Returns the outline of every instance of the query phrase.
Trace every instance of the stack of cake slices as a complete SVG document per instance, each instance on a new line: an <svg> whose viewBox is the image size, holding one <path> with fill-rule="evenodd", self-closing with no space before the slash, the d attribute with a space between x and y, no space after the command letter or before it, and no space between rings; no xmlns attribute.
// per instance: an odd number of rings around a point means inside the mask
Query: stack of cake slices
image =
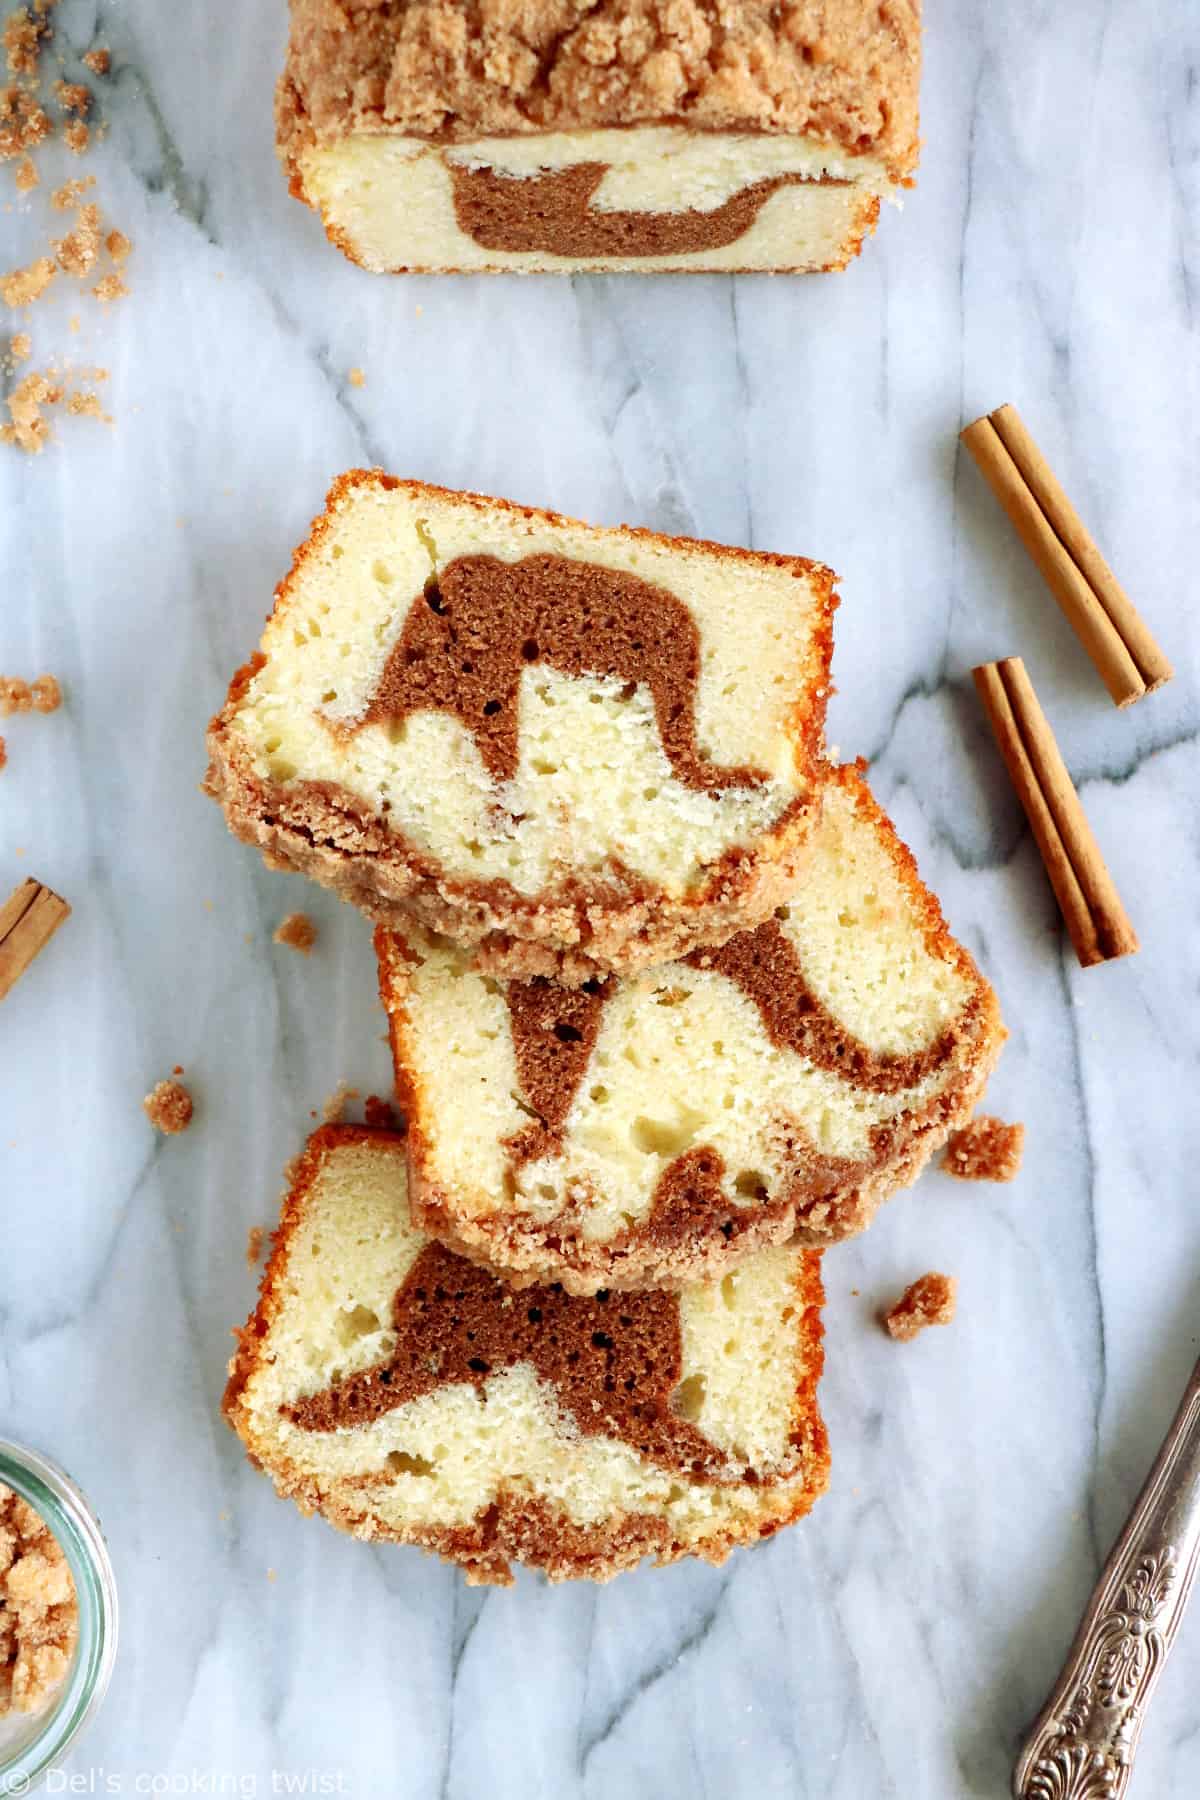
<svg viewBox="0 0 1200 1800"><path fill-rule="evenodd" d="M822 565L631 530L607 530L489 499L357 471L341 478L279 590L261 643L211 727L208 784L234 832L279 866L329 885L372 918L404 1133L334 1125L315 1134L297 1167L255 1313L241 1334L224 1406L231 1424L282 1493L357 1535L424 1545L460 1564L474 1581L507 1581L514 1562L601 1580L647 1556L719 1558L803 1515L827 1484L828 1454L815 1394L821 1366L820 1250L862 1229L973 1110L1005 1036L993 992L947 926L859 769L822 759L835 581Z"/></svg>

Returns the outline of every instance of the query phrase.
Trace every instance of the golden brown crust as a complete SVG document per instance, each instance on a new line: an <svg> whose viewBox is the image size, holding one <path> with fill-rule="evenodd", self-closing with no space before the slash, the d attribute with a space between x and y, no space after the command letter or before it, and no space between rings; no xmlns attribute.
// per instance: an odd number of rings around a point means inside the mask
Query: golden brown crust
<svg viewBox="0 0 1200 1800"><path fill-rule="evenodd" d="M389 131L448 143L490 136L656 124L681 124L698 131L757 131L808 136L845 154L878 157L895 181L909 180L918 158L919 0L793 0L784 6L765 0L555 0L486 0L468 7L463 0L293 0L288 57L276 98L277 142L294 179L297 153L307 142L330 142L356 131Z"/></svg>
<svg viewBox="0 0 1200 1800"><path fill-rule="evenodd" d="M507 1486L487 1509L465 1526L397 1530L372 1513L368 1484L357 1478L328 1486L262 1454L243 1397L282 1302L292 1237L303 1219L307 1197L329 1151L345 1145L366 1143L403 1157L405 1140L394 1132L349 1125L326 1125L315 1132L290 1170L291 1187L285 1198L254 1312L239 1332L221 1410L245 1446L250 1462L270 1476L278 1492L308 1514L320 1513L334 1526L359 1538L414 1544L464 1568L468 1583L510 1585L514 1562L541 1568L552 1581L581 1577L603 1582L650 1555L662 1566L689 1554L719 1564L735 1546L764 1538L806 1514L828 1485L829 1455L827 1433L818 1408L817 1391L823 1367L822 1287L819 1254L804 1255L797 1268L797 1382L790 1435L804 1475L785 1484L761 1490L761 1510L697 1543L676 1542L664 1517L647 1514L620 1514L594 1527L582 1527L528 1494Z"/></svg>
<svg viewBox="0 0 1200 1800"><path fill-rule="evenodd" d="M705 880L681 898L669 897L613 863L606 874L543 895L525 896L506 883L452 878L381 821L366 814L353 797L327 783L274 784L258 777L231 723L264 657L258 652L234 675L224 708L211 722L206 790L222 807L232 833L259 848L272 866L305 873L380 923L400 927L411 918L476 950L479 966L516 975L544 974L576 986L601 971L627 970L671 959L699 946L720 944L741 929L761 921L786 899L797 878L812 817L807 795L800 795L750 850L733 849L707 869ZM815 591L819 613L808 653L815 675L799 678L789 729L799 767L812 766L821 749L832 645L832 618L838 602L833 571L806 558L760 552L622 527L646 545L695 548L728 560L784 569ZM275 592L273 615L287 608L308 558L317 553L340 508L361 487L380 487L490 509L557 529L578 529L580 522L549 512L360 469L336 478L320 515Z"/></svg>
<svg viewBox="0 0 1200 1800"><path fill-rule="evenodd" d="M780 1194L756 1207L704 1203L712 1182L691 1180L687 1201L672 1218L669 1194L643 1221L605 1242L586 1237L581 1219L562 1215L538 1225L518 1211L466 1218L437 1178L424 1125L425 1104L406 1043L405 950L399 938L376 933L381 993L389 1021L398 1096L409 1122L409 1204L422 1227L463 1255L501 1271L513 1286L523 1286L552 1277L574 1294L685 1284L717 1277L756 1251L793 1240L822 1246L862 1232L885 1199L913 1182L953 1131L968 1119L992 1071L1006 1035L995 995L966 950L951 936L936 897L920 882L915 859L871 796L858 763L829 771L828 781L847 790L859 810L867 811L918 916L930 955L957 968L972 996L942 1045L953 1076L924 1106L873 1134L871 1158L845 1162L817 1156L792 1123L780 1123L788 1138L789 1184Z"/></svg>

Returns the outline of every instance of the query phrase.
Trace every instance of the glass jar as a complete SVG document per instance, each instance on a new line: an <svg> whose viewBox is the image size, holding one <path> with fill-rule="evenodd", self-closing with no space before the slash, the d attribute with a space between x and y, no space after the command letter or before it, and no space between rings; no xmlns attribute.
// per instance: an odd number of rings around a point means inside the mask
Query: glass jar
<svg viewBox="0 0 1200 1800"><path fill-rule="evenodd" d="M14 1712L0 1719L0 1796L23 1795L39 1783L54 1764L60 1762L101 1703L111 1675L118 1637L118 1608L114 1574L99 1524L82 1492L62 1469L39 1453L0 1438L0 1481L25 1499L45 1521L63 1549L73 1575L78 1605L78 1636L71 1667L60 1689L43 1710L30 1716Z"/></svg>

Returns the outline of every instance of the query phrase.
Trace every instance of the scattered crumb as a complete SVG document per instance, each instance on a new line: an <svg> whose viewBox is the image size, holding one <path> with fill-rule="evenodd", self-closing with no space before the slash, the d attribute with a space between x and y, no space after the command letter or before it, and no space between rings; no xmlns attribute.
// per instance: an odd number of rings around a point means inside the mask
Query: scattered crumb
<svg viewBox="0 0 1200 1800"><path fill-rule="evenodd" d="M273 935L274 941L294 949L306 955L310 954L318 936L317 929L312 920L304 912L296 912L288 915L282 920Z"/></svg>
<svg viewBox="0 0 1200 1800"><path fill-rule="evenodd" d="M359 1098L359 1091L340 1082L333 1094L325 1101L321 1115L324 1123L340 1123L344 1118L348 1103Z"/></svg>
<svg viewBox="0 0 1200 1800"><path fill-rule="evenodd" d="M19 162L15 171L15 181L18 191L23 193L31 191L38 186L40 178L35 164L30 156L26 155Z"/></svg>
<svg viewBox="0 0 1200 1800"><path fill-rule="evenodd" d="M365 375L361 367L355 366L350 369L348 373L348 378L350 385L356 388L362 388L365 384Z"/></svg>
<svg viewBox="0 0 1200 1800"><path fill-rule="evenodd" d="M1008 1124L995 1116L979 1115L950 1137L942 1163L945 1172L959 1179L1001 1182L1011 1181L1020 1170L1026 1129L1022 1123Z"/></svg>
<svg viewBox="0 0 1200 1800"><path fill-rule="evenodd" d="M852 1297L859 1297L860 1293L860 1290L856 1288L852 1288L850 1291Z"/></svg>
<svg viewBox="0 0 1200 1800"><path fill-rule="evenodd" d="M85 178L75 178L68 181L53 192L51 196L51 204L54 209L61 211L72 211L78 206L84 193L95 185L95 178L90 176Z"/></svg>
<svg viewBox="0 0 1200 1800"><path fill-rule="evenodd" d="M0 161L22 156L42 143L52 131L51 120L34 95L25 89L13 86L0 90Z"/></svg>
<svg viewBox="0 0 1200 1800"><path fill-rule="evenodd" d="M33 694L30 685L19 678L0 676L0 718L16 713L32 711L33 706Z"/></svg>
<svg viewBox="0 0 1200 1800"><path fill-rule="evenodd" d="M102 277L95 285L92 291L97 298L105 303L118 299L127 295L129 291L121 276L114 272Z"/></svg>
<svg viewBox="0 0 1200 1800"><path fill-rule="evenodd" d="M41 1711L67 1674L77 1638L78 1612L74 1582L62 1548L40 1515L6 1486L0 1484L0 1717L12 1711L31 1713Z"/></svg>
<svg viewBox="0 0 1200 1800"><path fill-rule="evenodd" d="M165 1134L176 1134L186 1129L190 1123L193 1115L193 1104L190 1094L177 1080L165 1080L159 1082L142 1103L147 1116L154 1127Z"/></svg>
<svg viewBox="0 0 1200 1800"><path fill-rule="evenodd" d="M12 444L30 454L39 453L50 438L50 422L42 409L66 402L69 412L86 413L105 418L97 398L83 390L67 391L60 378L47 372L31 371L11 390L5 400L12 421L0 427L0 443ZM104 379L107 372L95 369L92 374L95 379Z"/></svg>
<svg viewBox="0 0 1200 1800"><path fill-rule="evenodd" d="M266 1577L269 1582L275 1582L277 1578L277 1571L273 1568L269 1567L266 1572Z"/></svg>
<svg viewBox="0 0 1200 1800"><path fill-rule="evenodd" d="M50 284L56 272L55 261L49 257L38 258L26 268L15 270L0 278L0 297L11 308L25 307L37 300Z"/></svg>
<svg viewBox="0 0 1200 1800"><path fill-rule="evenodd" d="M937 1272L929 1272L910 1285L901 1297L882 1319L885 1328L894 1339L907 1342L928 1326L949 1324L955 1316L957 1283L953 1278Z"/></svg>
<svg viewBox="0 0 1200 1800"><path fill-rule="evenodd" d="M22 7L8 16L3 29L3 38L8 68L11 73L32 74L37 72L42 40L47 30L47 26Z"/></svg>
<svg viewBox="0 0 1200 1800"><path fill-rule="evenodd" d="M105 242L109 254L113 261L119 263L125 260L130 254L132 247L131 241L124 233L117 229L113 229L107 235Z"/></svg>
<svg viewBox="0 0 1200 1800"><path fill-rule="evenodd" d="M23 332L17 332L11 337L9 347L9 355L14 364L28 359L31 353L32 341L29 333Z"/></svg>
<svg viewBox="0 0 1200 1800"><path fill-rule="evenodd" d="M81 61L90 71L101 76L107 75L111 68L111 53L106 47L98 47L82 54Z"/></svg>
<svg viewBox="0 0 1200 1800"><path fill-rule="evenodd" d="M57 263L64 273L82 279L92 272L100 253L102 242L100 208L93 203L82 205L78 210L75 228L62 239L55 241L53 246Z"/></svg>
<svg viewBox="0 0 1200 1800"><path fill-rule="evenodd" d="M64 127L63 138L72 154L81 155L87 151L90 141L89 127L81 119L73 119Z"/></svg>
<svg viewBox="0 0 1200 1800"><path fill-rule="evenodd" d="M54 676L46 674L39 677L33 682L30 691L33 710L46 714L57 711L62 702L62 692L58 682Z"/></svg>
<svg viewBox="0 0 1200 1800"><path fill-rule="evenodd" d="M0 771L7 765L7 753L6 744L4 738L0 736Z"/></svg>
<svg viewBox="0 0 1200 1800"><path fill-rule="evenodd" d="M256 1266L261 1256L265 1233L263 1227L255 1225L249 1229L246 1250L246 1261L248 1266L252 1268Z"/></svg>
<svg viewBox="0 0 1200 1800"><path fill-rule="evenodd" d="M370 1094L365 1101L364 1112L366 1126L377 1129L398 1130L400 1126L400 1119L392 1105L384 1098Z"/></svg>
<svg viewBox="0 0 1200 1800"><path fill-rule="evenodd" d="M93 97L87 85L59 80L54 85L54 94L66 112L76 114L82 118L87 116L90 111Z"/></svg>

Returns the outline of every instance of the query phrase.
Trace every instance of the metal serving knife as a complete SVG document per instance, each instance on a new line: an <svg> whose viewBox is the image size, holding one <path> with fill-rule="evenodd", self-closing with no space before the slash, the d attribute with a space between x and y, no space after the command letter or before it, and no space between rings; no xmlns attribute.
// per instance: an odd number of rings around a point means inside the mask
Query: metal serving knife
<svg viewBox="0 0 1200 1800"><path fill-rule="evenodd" d="M1027 1738L1014 1769L1014 1800L1118 1800L1126 1794L1146 1710L1185 1610L1200 1555L1200 1367L1198 1363L1150 1474L1102 1572L1059 1680Z"/></svg>

